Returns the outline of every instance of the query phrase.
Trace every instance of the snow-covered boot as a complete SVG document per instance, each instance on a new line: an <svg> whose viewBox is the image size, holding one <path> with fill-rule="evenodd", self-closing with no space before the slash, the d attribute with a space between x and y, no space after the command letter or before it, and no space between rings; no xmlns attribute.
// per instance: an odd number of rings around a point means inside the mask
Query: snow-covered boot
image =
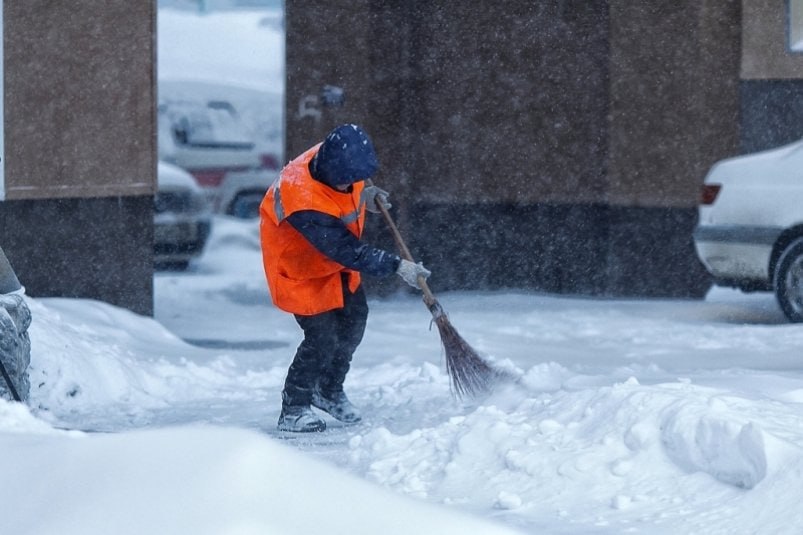
<svg viewBox="0 0 803 535"><path fill-rule="evenodd" d="M326 426L325 422L314 413L310 406L283 406L277 425L278 430L289 432L321 432L325 430Z"/></svg>
<svg viewBox="0 0 803 535"><path fill-rule="evenodd" d="M352 404L343 391L340 391L334 394L325 394L316 388L312 393L312 405L317 408L326 412L338 420L347 423L356 423L362 420L359 410Z"/></svg>

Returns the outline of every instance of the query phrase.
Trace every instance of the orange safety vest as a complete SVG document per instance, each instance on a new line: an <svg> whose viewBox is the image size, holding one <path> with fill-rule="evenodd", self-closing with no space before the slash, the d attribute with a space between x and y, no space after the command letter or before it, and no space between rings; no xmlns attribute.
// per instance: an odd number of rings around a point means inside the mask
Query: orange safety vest
<svg viewBox="0 0 803 535"><path fill-rule="evenodd" d="M278 178L268 190L260 206L260 235L264 268L272 300L277 307L285 311L300 315L313 315L343 307L343 287L341 273L348 273L349 291L355 292L361 281L360 273L349 269L322 254L285 220L292 213L305 210L314 210L339 218L356 237L361 238L365 216L365 203L360 201L364 185L363 181L355 182L351 192L340 192L312 178L307 166L319 149L319 143L299 156L285 167Z"/></svg>

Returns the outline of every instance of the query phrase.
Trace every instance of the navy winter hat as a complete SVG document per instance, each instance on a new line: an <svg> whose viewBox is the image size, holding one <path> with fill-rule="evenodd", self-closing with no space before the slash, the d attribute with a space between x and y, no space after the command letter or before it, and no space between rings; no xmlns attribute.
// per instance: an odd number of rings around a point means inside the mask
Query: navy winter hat
<svg viewBox="0 0 803 535"><path fill-rule="evenodd" d="M372 142L362 128L354 124L344 124L331 131L322 144L317 154L314 169L317 179L331 186L346 185L372 177L378 169L378 162Z"/></svg>

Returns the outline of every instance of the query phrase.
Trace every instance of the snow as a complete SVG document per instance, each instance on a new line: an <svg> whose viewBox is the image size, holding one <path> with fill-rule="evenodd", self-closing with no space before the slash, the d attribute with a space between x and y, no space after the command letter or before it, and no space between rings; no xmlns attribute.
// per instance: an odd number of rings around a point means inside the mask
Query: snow
<svg viewBox="0 0 803 535"><path fill-rule="evenodd" d="M5 437L2 467L8 481L21 482L3 500L8 509L4 517L4 533L115 534L167 533L214 534L316 533L325 522L327 533L410 533L437 527L447 533L459 533L478 528L481 533L505 533L502 529L480 524L467 516L391 496L354 477L344 477L337 468L304 456L255 433L242 430L189 426L181 428L162 429L89 437L78 434L35 433ZM21 424L35 424L31 417L6 405L6 415ZM343 511L354 510L355 504L372 512L343 515ZM31 474L45 474L46 484L39 478L30 485Z"/></svg>
<svg viewBox="0 0 803 535"><path fill-rule="evenodd" d="M283 15L280 9L241 9L230 11L212 11L204 14L180 9L159 7L157 20L158 74L159 102L180 101L206 102L212 100L226 100L234 106L243 125L253 134L258 153L275 155L278 161L282 160L283 144L284 40Z"/></svg>
<svg viewBox="0 0 803 535"><path fill-rule="evenodd" d="M393 297L372 300L368 329L347 380L347 393L364 412L365 422L349 428L327 417L330 429L320 434L283 436L275 430L283 378L301 334L292 317L271 306L262 272L256 222L217 216L208 250L186 273L161 272L155 277L156 311L154 320L94 300L26 298L32 310L31 400L27 406L0 402L0 469L13 484L0 489L4 529L17 533L312 533L324 524L331 533L423 532L530 533L799 533L803 527L799 488L803 469L803 377L798 363L803 334L799 325L786 324L771 295L713 289L705 300L604 300L509 291L445 293L439 297L454 326L491 363L520 377L483 399L460 401L451 395L437 331L419 297L402 288Z"/></svg>
<svg viewBox="0 0 803 535"><path fill-rule="evenodd" d="M284 78L284 37L282 12L275 10L245 10L212 12L202 15L176 9L159 9L157 25L158 37L158 81L193 80L207 83L229 85L246 89L263 90L274 86Z"/></svg>

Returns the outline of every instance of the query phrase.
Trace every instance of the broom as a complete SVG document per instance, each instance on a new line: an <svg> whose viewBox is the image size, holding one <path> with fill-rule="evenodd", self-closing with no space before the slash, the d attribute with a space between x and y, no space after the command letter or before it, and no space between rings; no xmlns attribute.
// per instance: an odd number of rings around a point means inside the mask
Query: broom
<svg viewBox="0 0 803 535"><path fill-rule="evenodd" d="M439 332L445 355L446 366L453 392L460 398L467 396L474 397L490 392L494 385L501 380L508 378L508 374L492 367L462 338L450 322L444 310L428 286L424 277L419 275L418 284L423 293L423 301L431 313ZM375 202L390 230L402 258L414 262L413 258L389 212L380 198L376 198ZM371 180L366 180L367 185L372 185Z"/></svg>

